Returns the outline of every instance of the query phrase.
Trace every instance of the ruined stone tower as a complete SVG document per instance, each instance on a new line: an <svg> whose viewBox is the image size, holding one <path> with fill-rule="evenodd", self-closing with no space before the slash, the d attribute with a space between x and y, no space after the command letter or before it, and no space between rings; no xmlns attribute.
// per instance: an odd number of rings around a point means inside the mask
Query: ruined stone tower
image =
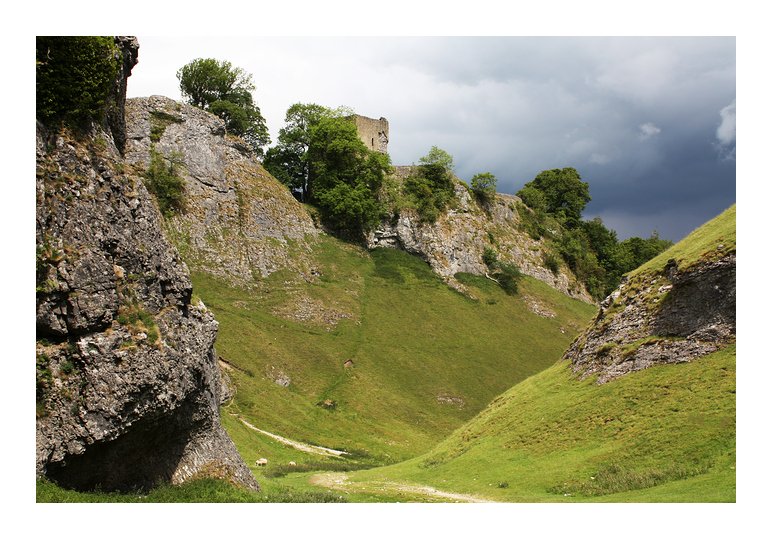
<svg viewBox="0 0 772 539"><path fill-rule="evenodd" d="M358 115L353 116L360 138L365 144L369 150L381 153L387 153L387 149L389 133L389 125L387 120L382 117L378 120Z"/></svg>

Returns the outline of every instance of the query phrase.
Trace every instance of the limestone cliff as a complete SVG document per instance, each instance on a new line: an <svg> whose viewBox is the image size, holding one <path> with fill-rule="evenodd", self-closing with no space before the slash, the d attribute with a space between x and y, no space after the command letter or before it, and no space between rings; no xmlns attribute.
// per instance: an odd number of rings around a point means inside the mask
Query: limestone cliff
<svg viewBox="0 0 772 539"><path fill-rule="evenodd" d="M257 279L266 277L279 269L289 269L308 280L314 278L309 259L312 241L319 233L305 208L255 160L246 143L226 133L224 123L220 118L197 108L160 96L127 100L127 132L126 161L141 167L149 166L152 150L168 157L177 156L183 166L181 174L185 180L187 204L187 211L166 221L166 230L191 268L216 275L243 286L249 286Z"/></svg>
<svg viewBox="0 0 772 539"><path fill-rule="evenodd" d="M564 267L555 273L546 268L542 260L542 252L546 247L543 241L533 239L519 228L520 217L515 204L523 204L517 196L497 194L494 201L481 208L465 185L456 180L454 184L457 204L445 213L434 223L423 223L416 214L407 213L394 220L385 219L376 230L367 236L368 248L380 246L402 249L426 261L434 271L447 279L452 286L464 288L453 279L454 274L461 272L484 275L487 270L482 258L486 247L494 248L503 262L515 263L523 274L531 276L568 295L589 303L594 302L581 283ZM403 176L409 172L410 167L397 167L396 176Z"/></svg>
<svg viewBox="0 0 772 539"><path fill-rule="evenodd" d="M602 302L596 319L572 344L563 356L572 363L573 372L582 378L597 374L599 384L654 365L688 362L715 351L736 339L736 253L734 245L734 206L718 218L728 223L725 228L731 230L729 234L708 240L699 250L701 256L695 261L669 258L682 244L694 241L691 236L624 280L617 290Z"/></svg>
<svg viewBox="0 0 772 539"><path fill-rule="evenodd" d="M38 121L36 146L37 340L36 474L70 488L120 490L155 486L160 481L181 482L197 474L223 477L257 491L259 486L220 423L221 377L214 347L218 324L203 304L191 305L192 287L187 267L164 236L158 211L140 178L120 156L126 139L123 115L125 80L137 59L137 42L131 38L116 38L125 60L112 91L104 121L93 122L92 133L50 132Z"/></svg>

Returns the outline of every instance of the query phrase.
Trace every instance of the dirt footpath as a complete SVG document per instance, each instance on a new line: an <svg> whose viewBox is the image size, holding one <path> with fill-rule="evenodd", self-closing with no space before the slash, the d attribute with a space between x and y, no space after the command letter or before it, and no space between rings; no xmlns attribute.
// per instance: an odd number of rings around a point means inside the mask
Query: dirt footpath
<svg viewBox="0 0 772 539"><path fill-rule="evenodd" d="M441 491L431 487L414 483L385 481L385 482L370 481L366 482L349 482L349 476L344 473L336 472L331 472L310 476L309 483L313 485L342 491L348 494L356 490L361 493L370 492L380 494L389 493L393 495L405 494L428 497L428 501L446 501L476 503L495 503L497 502L479 497Z"/></svg>

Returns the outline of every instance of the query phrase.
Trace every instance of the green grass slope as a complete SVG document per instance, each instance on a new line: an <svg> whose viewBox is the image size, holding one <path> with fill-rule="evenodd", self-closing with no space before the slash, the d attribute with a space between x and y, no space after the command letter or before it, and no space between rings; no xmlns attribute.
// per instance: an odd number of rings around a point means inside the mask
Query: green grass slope
<svg viewBox="0 0 772 539"><path fill-rule="evenodd" d="M602 385L595 385L596 376L581 380L573 376L568 362L559 363L521 382L494 400L486 409L425 455L394 466L351 473L349 481L363 489L387 483L410 482L499 501L524 502L574 501L679 502L735 502L736 345L729 344L721 350L688 363L652 367ZM654 270L675 258L681 268L735 251L735 210L734 206L637 272Z"/></svg>
<svg viewBox="0 0 772 539"><path fill-rule="evenodd" d="M476 276L458 275L479 299L472 299L447 286L424 262L405 253L388 249L366 250L327 236L320 236L313 249L320 278L309 283L288 272L277 272L248 290L236 288L209 275L193 273L194 290L221 323L216 344L218 355L238 368L226 371L236 389L235 397L222 409L223 423L246 461L251 464L260 456L269 459L269 468L254 468L259 480L290 460L309 466L318 461L336 462L345 469L395 462L423 454L475 415L505 390L556 362L568 344L596 313L595 307L567 297L534 279L524 278L519 296L508 296L493 282ZM297 441L347 451L345 458L306 454L252 429L245 424ZM545 317L531 312L527 298L555 316Z"/></svg>
<svg viewBox="0 0 772 539"><path fill-rule="evenodd" d="M505 502L620 501L651 502L734 502L735 494L735 348L730 348L687 364L655 367L598 387L590 379L579 381L571 377L567 363L558 364L517 385L493 402L487 409L425 456L393 466L354 473L355 484L401 480Z"/></svg>

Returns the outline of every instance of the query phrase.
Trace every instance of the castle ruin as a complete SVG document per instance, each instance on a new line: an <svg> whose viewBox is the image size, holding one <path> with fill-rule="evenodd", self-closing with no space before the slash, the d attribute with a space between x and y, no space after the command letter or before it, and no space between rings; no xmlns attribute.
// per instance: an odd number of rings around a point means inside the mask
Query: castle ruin
<svg viewBox="0 0 772 539"><path fill-rule="evenodd" d="M365 144L369 150L381 153L387 153L387 149L389 133L389 127L388 120L382 117L378 120L354 114L353 116L360 138Z"/></svg>

